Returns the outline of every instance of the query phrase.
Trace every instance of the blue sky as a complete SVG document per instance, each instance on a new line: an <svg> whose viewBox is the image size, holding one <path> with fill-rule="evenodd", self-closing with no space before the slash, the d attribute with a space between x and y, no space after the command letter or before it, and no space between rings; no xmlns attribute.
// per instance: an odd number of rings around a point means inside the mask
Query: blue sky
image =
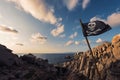
<svg viewBox="0 0 120 80"><path fill-rule="evenodd" d="M67 52L71 52L84 51L88 50L88 48L85 42L85 40L82 33L81 28L79 21L80 17L84 23L91 21L98 20L104 21L105 23L109 24L112 28L113 29L103 34L96 36L92 36L88 37L90 42L91 46L94 47L104 41L111 41L112 37L117 34L120 34L120 1L118 0L68 0L0 0L0 44L6 45L8 48L12 49L14 53L46 53Z"/></svg>

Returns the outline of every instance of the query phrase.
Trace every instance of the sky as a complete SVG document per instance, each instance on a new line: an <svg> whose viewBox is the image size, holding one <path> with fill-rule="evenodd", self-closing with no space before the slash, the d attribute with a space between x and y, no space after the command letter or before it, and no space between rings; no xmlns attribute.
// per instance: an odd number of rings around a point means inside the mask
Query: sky
<svg viewBox="0 0 120 80"><path fill-rule="evenodd" d="M79 19L81 19L83 23L89 22L92 21L99 20L103 21L111 26L112 28L111 30L97 36L90 36L88 37L91 47L94 47L100 44L105 41L111 41L113 36L120 34L120 0L0 0L0 44L2 44L13 50L14 53L56 53L73 52L84 51L88 50L88 47L85 41L79 21Z"/></svg>

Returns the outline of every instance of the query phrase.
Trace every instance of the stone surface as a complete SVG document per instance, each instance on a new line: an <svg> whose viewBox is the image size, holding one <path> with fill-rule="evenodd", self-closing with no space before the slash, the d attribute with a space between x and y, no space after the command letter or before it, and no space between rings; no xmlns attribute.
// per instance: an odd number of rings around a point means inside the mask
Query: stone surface
<svg viewBox="0 0 120 80"><path fill-rule="evenodd" d="M120 60L120 34L119 34L115 36L114 36L112 40L113 53L113 55L114 55L116 59Z"/></svg>
<svg viewBox="0 0 120 80"><path fill-rule="evenodd" d="M32 54L26 54L22 56L19 57L11 52L13 51L11 50L6 47L2 45L0 45L0 80L66 80L65 73L66 73L66 69L58 66L54 66L53 64L49 64L48 61L49 60L45 60L41 58L35 58L37 57Z"/></svg>
<svg viewBox="0 0 120 80"><path fill-rule="evenodd" d="M93 48L92 50L94 58L91 57L90 52L91 51L87 51L82 53L80 51L80 55L79 53L75 54L75 56L73 60L74 61L68 62L66 62L62 65L65 67L70 71L71 75L74 73L77 74L82 74L88 78L90 80L120 80L119 73L120 75L120 34L119 34L115 36L114 36L112 40L112 44L111 42L105 42L102 44ZM75 80L79 80L79 79L77 79ZM80 80L83 80L81 78ZM76 79L72 79L74 80Z"/></svg>
<svg viewBox="0 0 120 80"><path fill-rule="evenodd" d="M10 53L13 51L0 44L0 66L12 66L14 64L19 65L21 61L19 60L17 55Z"/></svg>
<svg viewBox="0 0 120 80"><path fill-rule="evenodd" d="M118 60L110 64L110 66L107 71L107 75L106 80L120 80L120 60Z"/></svg>

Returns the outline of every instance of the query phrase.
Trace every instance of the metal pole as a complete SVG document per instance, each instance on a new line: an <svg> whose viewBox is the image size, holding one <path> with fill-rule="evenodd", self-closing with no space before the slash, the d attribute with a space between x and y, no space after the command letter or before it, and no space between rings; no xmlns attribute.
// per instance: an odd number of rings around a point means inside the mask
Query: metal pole
<svg viewBox="0 0 120 80"><path fill-rule="evenodd" d="M99 80L101 80L101 77L96 64L96 60L94 56L93 55L93 54L90 44L86 35L84 27L80 18L80 22L84 36L85 38L90 51L90 53L95 63L95 65L97 72L99 76Z"/></svg>

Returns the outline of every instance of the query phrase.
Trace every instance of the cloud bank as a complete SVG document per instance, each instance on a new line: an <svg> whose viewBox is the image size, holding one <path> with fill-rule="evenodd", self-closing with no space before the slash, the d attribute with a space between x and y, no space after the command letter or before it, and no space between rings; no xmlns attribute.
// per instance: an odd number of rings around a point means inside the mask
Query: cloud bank
<svg viewBox="0 0 120 80"><path fill-rule="evenodd" d="M4 26L5 25L0 25L0 31L9 33L13 33L17 34L18 32L18 31L10 27Z"/></svg>

